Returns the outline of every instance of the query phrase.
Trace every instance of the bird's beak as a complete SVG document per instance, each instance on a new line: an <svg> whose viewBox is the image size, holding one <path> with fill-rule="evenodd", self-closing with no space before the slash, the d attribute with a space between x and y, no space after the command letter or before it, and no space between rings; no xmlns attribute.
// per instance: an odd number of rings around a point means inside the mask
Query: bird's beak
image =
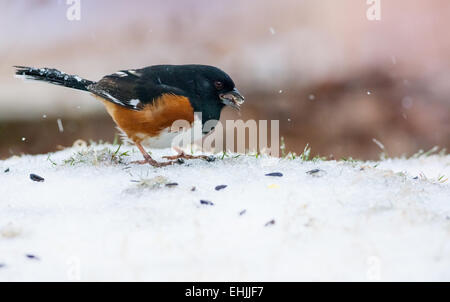
<svg viewBox="0 0 450 302"><path fill-rule="evenodd" d="M232 91L225 93L220 94L219 96L222 102L222 103L235 109L239 111L240 109L240 105L242 105L243 104L245 99L235 87Z"/></svg>

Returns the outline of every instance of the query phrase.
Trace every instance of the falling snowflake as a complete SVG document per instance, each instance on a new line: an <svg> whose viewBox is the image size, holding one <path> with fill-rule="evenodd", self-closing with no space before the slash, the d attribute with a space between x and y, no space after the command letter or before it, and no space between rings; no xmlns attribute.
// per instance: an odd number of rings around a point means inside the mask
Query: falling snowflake
<svg viewBox="0 0 450 302"><path fill-rule="evenodd" d="M396 56L392 56L391 59L393 65L396 65L397 64L397 60Z"/></svg>
<svg viewBox="0 0 450 302"><path fill-rule="evenodd" d="M58 127L60 133L63 133L64 131L64 130L63 126L62 121L61 119L57 119L57 123Z"/></svg>
<svg viewBox="0 0 450 302"><path fill-rule="evenodd" d="M406 109L410 109L412 107L413 103L413 99L411 97L407 96L402 99L402 107Z"/></svg>

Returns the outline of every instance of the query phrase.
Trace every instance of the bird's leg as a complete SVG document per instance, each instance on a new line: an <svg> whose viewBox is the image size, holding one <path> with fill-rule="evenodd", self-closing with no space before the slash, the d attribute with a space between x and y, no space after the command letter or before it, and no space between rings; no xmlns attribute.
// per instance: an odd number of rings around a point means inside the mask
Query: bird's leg
<svg viewBox="0 0 450 302"><path fill-rule="evenodd" d="M172 165L174 162L171 161L162 163L155 161L145 150L139 142L135 142L135 143L139 150L142 154L144 158L144 160L140 161L136 161L132 163L141 164L149 164L155 167L162 167Z"/></svg>
<svg viewBox="0 0 450 302"><path fill-rule="evenodd" d="M215 158L211 156L202 155L196 156L186 154L184 151L177 147L173 147L174 149L178 154L174 156L164 156L163 158L170 160L189 159L203 159L207 161L214 161Z"/></svg>

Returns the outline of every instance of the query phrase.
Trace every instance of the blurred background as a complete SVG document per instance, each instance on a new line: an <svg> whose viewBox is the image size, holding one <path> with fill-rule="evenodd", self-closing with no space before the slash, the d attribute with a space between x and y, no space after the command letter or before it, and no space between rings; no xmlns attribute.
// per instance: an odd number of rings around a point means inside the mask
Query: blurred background
<svg viewBox="0 0 450 302"><path fill-rule="evenodd" d="M133 1L81 0L81 20L69 21L66 15L69 6L65 0L0 0L0 159L16 154L36 154L57 150L58 146L71 146L76 139L113 141L116 131L102 104L86 93L41 83L25 83L13 77L13 65L52 67L93 80L121 69L137 68L157 64L177 64L198 63L218 66L231 75L247 99L240 117L233 111L225 109L222 119L249 119L280 120L280 131L285 140L287 150L301 153L307 142L312 148L312 153L324 156L377 159L381 151L374 139L383 144L389 156L411 155L422 149L429 149L436 145L445 148L450 148L450 39L447 31L450 26L450 2L446 0L381 0L381 21L369 21L366 14L370 6L363 0L237 0Z"/></svg>

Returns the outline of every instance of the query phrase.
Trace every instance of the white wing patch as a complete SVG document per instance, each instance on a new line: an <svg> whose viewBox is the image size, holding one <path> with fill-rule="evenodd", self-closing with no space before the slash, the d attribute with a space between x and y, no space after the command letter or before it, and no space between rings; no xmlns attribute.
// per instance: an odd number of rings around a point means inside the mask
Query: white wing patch
<svg viewBox="0 0 450 302"><path fill-rule="evenodd" d="M127 70L127 72L137 77L141 77L143 75L135 70Z"/></svg>
<svg viewBox="0 0 450 302"><path fill-rule="evenodd" d="M122 102L105 91L102 91L100 92L110 100L115 103L121 105L123 105L123 102Z"/></svg>
<svg viewBox="0 0 450 302"><path fill-rule="evenodd" d="M118 75L120 77L124 77L128 76L125 72L119 71L114 74Z"/></svg>
<svg viewBox="0 0 450 302"><path fill-rule="evenodd" d="M115 72L114 75L119 77L121 78L126 77L132 75L130 76L140 77L143 75L135 70L131 69L132 70L124 70Z"/></svg>
<svg viewBox="0 0 450 302"><path fill-rule="evenodd" d="M133 99L129 101L129 104L135 108L136 109L140 108L141 107L141 103L139 99Z"/></svg>

